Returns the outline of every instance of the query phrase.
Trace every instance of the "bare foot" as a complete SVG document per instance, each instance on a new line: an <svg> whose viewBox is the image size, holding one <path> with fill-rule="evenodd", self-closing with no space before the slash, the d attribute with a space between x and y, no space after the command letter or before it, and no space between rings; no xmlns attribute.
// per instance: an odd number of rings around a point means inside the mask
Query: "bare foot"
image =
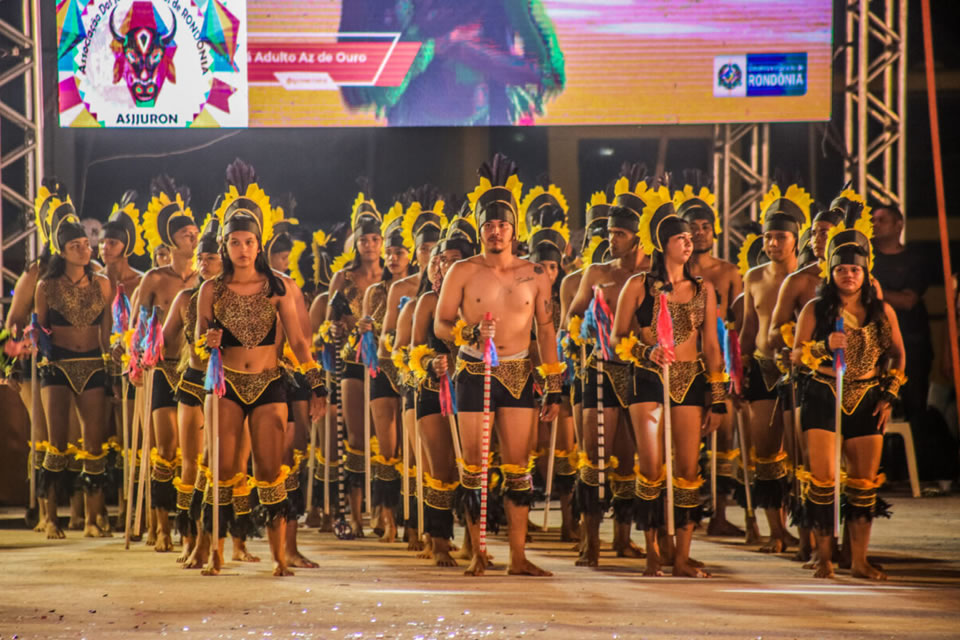
<svg viewBox="0 0 960 640"><path fill-rule="evenodd" d="M862 566L858 563L853 565L851 568L851 575L856 578L860 578L877 581L887 581L887 574L882 571L877 567L868 562Z"/></svg>
<svg viewBox="0 0 960 640"><path fill-rule="evenodd" d="M526 559L524 559L518 563L511 563L508 569L508 575L518 575L541 576L547 577L554 575L550 572L538 567Z"/></svg>
<svg viewBox="0 0 960 640"><path fill-rule="evenodd" d="M705 563L690 557L687 558L686 564L693 567L697 568L701 568L705 567Z"/></svg>
<svg viewBox="0 0 960 640"><path fill-rule="evenodd" d="M483 557L483 553L477 553L472 559L468 567L464 572L464 575L469 576L480 576L484 575L486 568L493 565L492 564L489 559Z"/></svg>
<svg viewBox="0 0 960 640"><path fill-rule="evenodd" d="M711 577L709 573L699 567L695 566L689 562L674 562L672 575L675 577L684 577L707 578Z"/></svg>
<svg viewBox="0 0 960 640"><path fill-rule="evenodd" d="M275 563L275 567L272 575L275 577L286 577L295 575L294 572L287 567L286 564L279 563Z"/></svg>
<svg viewBox="0 0 960 640"><path fill-rule="evenodd" d="M830 561L818 561L816 565L816 570L814 574L814 578L827 579L831 579L835 577L832 564Z"/></svg>
<svg viewBox="0 0 960 640"><path fill-rule="evenodd" d="M580 554L574 565L576 566L597 567L599 563L599 546L598 541L593 540L588 536L586 543L580 545Z"/></svg>
<svg viewBox="0 0 960 640"><path fill-rule="evenodd" d="M85 526L83 532L83 537L89 538L108 537L112 537L111 533L102 529L96 524L90 523Z"/></svg>
<svg viewBox="0 0 960 640"><path fill-rule="evenodd" d="M64 539L65 535L63 531L57 523L49 522L45 524L46 539Z"/></svg>
<svg viewBox="0 0 960 640"><path fill-rule="evenodd" d="M112 528L109 517L104 513L97 516L96 522L98 527L104 532L108 533L112 533Z"/></svg>
<svg viewBox="0 0 960 640"><path fill-rule="evenodd" d="M319 565L310 560L298 552L291 554L286 554L286 564L289 566L299 568L318 568Z"/></svg>
<svg viewBox="0 0 960 640"><path fill-rule="evenodd" d="M47 531L47 522L40 520L32 529L34 532L41 533Z"/></svg>
<svg viewBox="0 0 960 640"><path fill-rule="evenodd" d="M305 526L312 528L317 528L322 526L323 522L323 515L321 511L317 509L310 509L306 515Z"/></svg>
<svg viewBox="0 0 960 640"><path fill-rule="evenodd" d="M772 554L777 554L786 552L792 543L794 545L799 541L788 534L786 534L782 537L778 537L771 535L770 539L757 550L761 553Z"/></svg>
<svg viewBox="0 0 960 640"><path fill-rule="evenodd" d="M791 559L794 561L806 563L812 559L813 555L812 550L803 546L800 546L797 551Z"/></svg>
<svg viewBox="0 0 960 640"><path fill-rule="evenodd" d="M396 538L397 530L395 525L386 527L384 530L383 534L378 540L379 542L389 544L395 542Z"/></svg>
<svg viewBox="0 0 960 640"><path fill-rule="evenodd" d="M409 539L407 550L410 551L422 551L424 548L424 543L416 537L414 536Z"/></svg>
<svg viewBox="0 0 960 640"><path fill-rule="evenodd" d="M739 537L745 535L745 532L725 519L719 519L711 518L707 528L707 535L721 537Z"/></svg>
<svg viewBox="0 0 960 640"><path fill-rule="evenodd" d="M173 544L171 536L169 532L161 531L158 536L154 548L156 552L168 552L173 550Z"/></svg>
<svg viewBox="0 0 960 640"><path fill-rule="evenodd" d="M627 546L622 546L616 550L617 557L634 558L642 559L646 557L646 552L632 541L628 540Z"/></svg>
<svg viewBox="0 0 960 640"><path fill-rule="evenodd" d="M658 553L654 551L648 551L646 559L646 566L643 575L649 577L661 577L664 575L661 567L661 561Z"/></svg>
<svg viewBox="0 0 960 640"><path fill-rule="evenodd" d="M428 545L424 544L424 549L415 556L419 559L423 559L430 560L434 558L433 549Z"/></svg>
<svg viewBox="0 0 960 640"><path fill-rule="evenodd" d="M71 517L68 523L67 529L73 531L79 531L84 529L84 526L82 518L77 518Z"/></svg>
<svg viewBox="0 0 960 640"><path fill-rule="evenodd" d="M156 531L152 529L148 531L147 536L144 542L145 546L155 546L157 539Z"/></svg>
<svg viewBox="0 0 960 640"><path fill-rule="evenodd" d="M435 566L442 567L456 567L458 564L448 551L435 551L433 557Z"/></svg>
<svg viewBox="0 0 960 640"><path fill-rule="evenodd" d="M176 562L181 564L187 562L191 556L196 545L196 538L189 538L185 537L183 540L183 544L181 554L177 557Z"/></svg>
<svg viewBox="0 0 960 640"><path fill-rule="evenodd" d="M245 542L234 540L232 556L232 560L242 562L255 563L261 561L259 557L252 554L248 551L245 545Z"/></svg>
<svg viewBox="0 0 960 640"><path fill-rule="evenodd" d="M220 554L218 551L214 551L210 557L210 562L201 570L201 575L206 576L219 576L222 565Z"/></svg>
<svg viewBox="0 0 960 640"><path fill-rule="evenodd" d="M452 557L459 559L468 560L472 559L473 555L472 550L465 546L460 549L454 553L452 553ZM454 552L453 548L451 548L451 552Z"/></svg>
<svg viewBox="0 0 960 640"><path fill-rule="evenodd" d="M351 518L350 521L350 525L353 532L353 538L364 538L365 534L363 528L362 523L358 520Z"/></svg>
<svg viewBox="0 0 960 640"><path fill-rule="evenodd" d="M333 526L334 520L333 516L329 514L322 515L322 520L321 524L319 528L319 532L329 533L334 531Z"/></svg>

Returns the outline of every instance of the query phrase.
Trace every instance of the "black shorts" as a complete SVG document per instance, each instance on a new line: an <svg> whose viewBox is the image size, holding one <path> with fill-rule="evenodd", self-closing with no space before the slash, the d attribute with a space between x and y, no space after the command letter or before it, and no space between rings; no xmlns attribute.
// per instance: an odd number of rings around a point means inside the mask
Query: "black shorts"
<svg viewBox="0 0 960 640"><path fill-rule="evenodd" d="M439 393L426 388L425 386L421 386L416 396L416 417L418 420L431 415L437 415L441 414L441 410L439 398Z"/></svg>
<svg viewBox="0 0 960 640"><path fill-rule="evenodd" d="M352 379L362 381L364 380L364 364L345 361L343 363L343 370L341 376L342 380Z"/></svg>
<svg viewBox="0 0 960 640"><path fill-rule="evenodd" d="M237 394L229 382L225 386L227 391L222 398L230 400L242 408L245 416L248 416L256 407L268 404L287 404L287 384L282 376L270 382L257 398L248 404L243 401Z"/></svg>
<svg viewBox="0 0 960 640"><path fill-rule="evenodd" d="M772 389L768 389L759 363L754 359L749 368L746 388L744 391L744 399L748 402L767 400L776 400L778 397L778 392L776 384Z"/></svg>
<svg viewBox="0 0 960 640"><path fill-rule="evenodd" d="M583 382L579 377L575 377L573 384L573 394L572 405L582 404L583 400Z"/></svg>
<svg viewBox="0 0 960 640"><path fill-rule="evenodd" d="M205 372L189 367L184 372L177 390L176 395L177 403L193 407L203 406L205 394L204 386L205 378Z"/></svg>
<svg viewBox="0 0 960 640"><path fill-rule="evenodd" d="M664 398L664 391L661 377L652 371L639 367L634 367L634 403L643 403L652 402L663 404ZM690 382L685 394L678 403L671 393L671 407L688 406L704 407L707 394L707 383L703 373L699 373Z"/></svg>
<svg viewBox="0 0 960 640"><path fill-rule="evenodd" d="M534 390L534 383L531 364L529 360L523 360L527 366L528 371L525 382L516 397L498 378L498 370L491 376L490 395L490 410L494 411L499 408L537 408ZM458 412L483 412L484 380L483 374L475 374L464 368L456 373L454 382ZM461 353L458 359L468 363L481 363L480 359ZM501 367L505 366L501 360Z"/></svg>
<svg viewBox="0 0 960 640"><path fill-rule="evenodd" d="M77 352L53 345L49 358L50 364L39 369L41 387L56 386L69 386L76 394L93 389L106 387L107 378L100 350L96 349L85 352ZM60 361L84 361L82 365L65 362L59 365ZM71 372L69 378L64 369Z"/></svg>
<svg viewBox="0 0 960 640"><path fill-rule="evenodd" d="M175 407L177 406L176 391L170 384L164 372L158 367L153 371L152 405L151 409L155 411L156 409Z"/></svg>
<svg viewBox="0 0 960 640"><path fill-rule="evenodd" d="M804 386L803 401L801 408L801 430L822 429L835 433L835 395L832 383L815 377L810 379ZM849 415L844 411L841 416L842 438L847 439L881 434L877 427L878 417L872 414L882 396L880 385L874 384L864 394L856 408Z"/></svg>
<svg viewBox="0 0 960 640"><path fill-rule="evenodd" d="M402 411L414 410L416 403L416 392L412 389L406 386L405 385L402 396Z"/></svg>
<svg viewBox="0 0 960 640"><path fill-rule="evenodd" d="M400 398L400 394L394 387L386 371L380 370L375 377L371 377L370 384L370 391L371 399L386 398L392 398L396 399Z"/></svg>
<svg viewBox="0 0 960 640"><path fill-rule="evenodd" d="M632 366L628 364L604 362L603 400L605 408L627 408L633 401ZM597 384L597 369L593 367L587 367L582 384L582 405L584 409L596 409L598 405Z"/></svg>

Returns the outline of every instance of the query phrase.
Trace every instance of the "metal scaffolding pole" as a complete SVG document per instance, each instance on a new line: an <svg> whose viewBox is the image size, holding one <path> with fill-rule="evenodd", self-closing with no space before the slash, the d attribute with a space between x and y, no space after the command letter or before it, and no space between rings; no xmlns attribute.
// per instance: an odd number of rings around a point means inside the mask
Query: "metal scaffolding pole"
<svg viewBox="0 0 960 640"><path fill-rule="evenodd" d="M769 124L719 124L714 126L713 179L723 220L724 241L721 248L721 257L729 261L744 237L733 227L748 220L756 220L758 215L758 204L769 185Z"/></svg>
<svg viewBox="0 0 960 640"><path fill-rule="evenodd" d="M0 87L11 87L14 92L23 91L22 109L0 101L0 123L12 125L4 128L8 136L4 143L0 166L0 261L2 271L0 282L5 293L20 275L20 265L11 265L7 259L8 249L25 242L25 254L28 260L35 259L38 249L32 212L33 204L43 173L43 150L42 139L43 123L40 27L40 0L22 0L19 25L0 20L0 46L12 60L12 65L0 75ZM10 230L3 227L3 210L10 205L21 214L17 218L23 222ZM0 316L5 314L6 297L0 297ZM23 180L12 178L18 174L18 164L22 169Z"/></svg>

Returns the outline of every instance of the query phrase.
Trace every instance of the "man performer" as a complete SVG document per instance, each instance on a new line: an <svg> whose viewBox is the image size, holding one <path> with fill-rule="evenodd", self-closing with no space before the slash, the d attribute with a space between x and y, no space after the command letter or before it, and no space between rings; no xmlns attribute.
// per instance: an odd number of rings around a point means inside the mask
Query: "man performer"
<svg viewBox="0 0 960 640"><path fill-rule="evenodd" d="M538 576L552 575L526 559L525 548L529 507L533 498L529 461L536 439L537 420L551 421L558 415L563 367L557 361L550 282L543 268L514 256L511 249L524 221L518 216L519 183L516 164L499 154L479 168L480 184L471 195L483 247L482 254L456 263L449 271L442 285L434 322L435 335L442 340L452 340L461 347L456 365L455 386L463 453L462 477L471 498L479 502L481 450L484 418L484 351L488 340L493 341L500 362L492 370L489 408L498 427L511 558L508 573ZM543 362L541 370L547 380L544 407L536 407L531 362L527 353L534 328ZM483 575L489 561L478 544L466 575ZM479 540L479 510L466 508L471 540Z"/></svg>
<svg viewBox="0 0 960 640"><path fill-rule="evenodd" d="M792 184L783 194L776 183L761 201L761 223L763 227L763 248L770 261L747 272L744 281L744 316L741 334L741 354L743 359L745 380L744 399L748 404L747 413L751 443L756 452L756 482L753 494L756 507L765 511L771 533L769 543L760 548L762 552L781 553L797 541L786 530L784 509L788 471L787 455L783 448L783 412L777 401L777 386L781 373L775 360L775 348L769 339L770 323L782 283L797 268L797 248L799 237L809 224L809 214L812 198L806 191Z"/></svg>
<svg viewBox="0 0 960 640"><path fill-rule="evenodd" d="M194 265L194 254L198 241L199 230L189 206L190 192L188 188L176 185L168 175L161 175L153 180L151 186L152 197L144 217L144 232L151 255L159 244L170 248L172 259L171 265L153 268L143 276L132 305L131 323L136 323L142 308L149 316L156 307L161 313L158 319L162 324L175 298L181 291L198 286L198 275ZM151 496L157 524L155 551L166 552L173 550L169 512L176 511L176 490L173 482L177 463L178 433L176 392L180 375L177 371L179 354L167 352L153 375L152 404L152 422L156 455L152 454ZM144 380L131 380L136 384L141 385Z"/></svg>

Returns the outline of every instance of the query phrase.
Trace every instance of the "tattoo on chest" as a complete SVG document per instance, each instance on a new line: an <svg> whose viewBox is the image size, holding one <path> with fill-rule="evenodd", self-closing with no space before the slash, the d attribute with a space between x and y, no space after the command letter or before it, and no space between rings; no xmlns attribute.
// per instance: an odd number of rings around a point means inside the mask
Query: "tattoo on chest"
<svg viewBox="0 0 960 640"><path fill-rule="evenodd" d="M526 276L528 277L520 277L515 280L516 284L521 284L527 282L533 281L535 277L531 276Z"/></svg>

